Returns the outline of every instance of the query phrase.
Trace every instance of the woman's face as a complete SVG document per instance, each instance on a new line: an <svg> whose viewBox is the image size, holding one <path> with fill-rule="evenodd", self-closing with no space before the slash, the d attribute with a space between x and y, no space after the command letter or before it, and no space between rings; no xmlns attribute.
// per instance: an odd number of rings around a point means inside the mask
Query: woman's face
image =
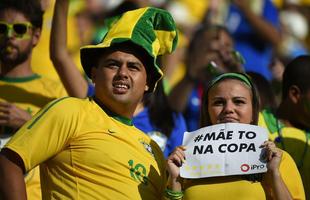
<svg viewBox="0 0 310 200"><path fill-rule="evenodd" d="M238 80L232 79L227 79L220 82L215 85L209 90L208 97L208 106L209 116L212 124L226 123L230 122L250 124L253 120L253 116L252 95L251 89L244 83Z"/></svg>

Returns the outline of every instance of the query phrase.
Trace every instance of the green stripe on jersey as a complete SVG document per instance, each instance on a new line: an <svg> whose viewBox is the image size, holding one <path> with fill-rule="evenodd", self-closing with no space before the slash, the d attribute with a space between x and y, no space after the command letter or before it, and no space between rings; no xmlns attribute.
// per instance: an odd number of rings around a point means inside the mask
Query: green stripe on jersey
<svg viewBox="0 0 310 200"><path fill-rule="evenodd" d="M71 98L69 97L64 97L59 99L58 99L54 101L44 110L37 116L27 128L27 129L31 129L36 123L36 122L40 121L38 120L41 119L42 116L53 106L57 103L67 98Z"/></svg>

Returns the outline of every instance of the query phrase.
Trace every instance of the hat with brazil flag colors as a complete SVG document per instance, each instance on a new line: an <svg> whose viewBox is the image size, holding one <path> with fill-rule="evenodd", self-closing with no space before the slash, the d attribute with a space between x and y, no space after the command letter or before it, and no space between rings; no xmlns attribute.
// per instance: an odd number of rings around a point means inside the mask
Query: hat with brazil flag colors
<svg viewBox="0 0 310 200"><path fill-rule="evenodd" d="M119 46L123 43L130 42L142 48L151 59L151 66L145 66L148 73L148 82L150 90L148 91L153 91L158 81L162 78L163 74L156 62L157 56L172 52L176 48L178 37L175 23L172 17L168 11L157 8L149 7L124 12L119 18L113 21L108 31L102 40L102 42L96 45L89 45L82 47L80 51L81 55L81 63L86 74L90 77L92 67L96 67L98 56L98 50L112 47L115 45Z"/></svg>

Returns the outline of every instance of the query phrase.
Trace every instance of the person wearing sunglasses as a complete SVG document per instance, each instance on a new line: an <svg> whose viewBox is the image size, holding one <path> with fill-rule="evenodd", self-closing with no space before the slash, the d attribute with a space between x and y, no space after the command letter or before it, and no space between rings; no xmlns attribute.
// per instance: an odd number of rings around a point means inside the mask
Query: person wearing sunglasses
<svg viewBox="0 0 310 200"><path fill-rule="evenodd" d="M0 149L4 146L9 139L18 131L23 124L30 120L32 116L42 108L47 103L59 97L68 95L61 83L46 78L34 73L32 70L31 60L33 48L38 44L41 32L43 17L43 13L39 1L35 0L1 0L0 3ZM25 175L27 195L28 199L40 199L41 197L39 172L39 168L36 168Z"/></svg>
<svg viewBox="0 0 310 200"><path fill-rule="evenodd" d="M32 25L32 24L28 22L24 22L8 23L4 21L0 21L0 33L1 37L8 36L6 37L12 36L10 37L14 36L17 38L26 39L30 38L29 30L34 27Z"/></svg>

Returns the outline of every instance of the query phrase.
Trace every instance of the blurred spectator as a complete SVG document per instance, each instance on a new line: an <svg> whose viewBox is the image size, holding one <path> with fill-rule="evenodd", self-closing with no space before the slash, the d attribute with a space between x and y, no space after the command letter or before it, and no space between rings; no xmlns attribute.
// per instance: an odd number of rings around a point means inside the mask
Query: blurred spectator
<svg viewBox="0 0 310 200"><path fill-rule="evenodd" d="M308 51L305 44L307 35L309 31L307 19L305 17L301 12L297 5L286 4L286 5L280 12L281 31L282 37L281 45L279 46L278 51L281 57L285 57L289 59L292 59L300 55L306 54Z"/></svg>
<svg viewBox="0 0 310 200"><path fill-rule="evenodd" d="M289 61L291 61L292 60L284 57L274 56L269 66L272 76L271 84L273 92L275 95L275 100L277 105L279 105L281 101L282 95L282 79L283 73L285 69L285 65L287 65Z"/></svg>
<svg viewBox="0 0 310 200"><path fill-rule="evenodd" d="M188 131L196 130L199 126L199 114L201 95L207 82L215 75L226 72L239 72L243 71L242 67L233 48L233 40L225 27L213 25L203 25L194 33L187 52L186 53L185 63L186 69L185 75L179 83L173 88L169 94L169 101L172 108L180 112L183 112L186 120Z"/></svg>
<svg viewBox="0 0 310 200"><path fill-rule="evenodd" d="M67 95L61 83L39 75L33 72L31 61L32 55L34 54L33 49L38 44L41 33L43 16L43 12L40 5L37 0L0 0L0 61L1 65L0 76L0 148L2 148L6 143L20 128L23 125L46 104L55 99ZM25 180L27 188L28 199L40 199L41 195L39 171L39 167L36 167L25 176Z"/></svg>
<svg viewBox="0 0 310 200"><path fill-rule="evenodd" d="M273 50L280 44L281 38L279 27L279 18L277 10L270 0L254 0L250 1L246 0L234 0L230 1L222 0L221 1L213 0L210 4L208 12L206 16L208 21L211 23L221 23L225 25L234 38L235 43L235 47L244 57L246 61L244 66L246 71L250 71L257 72L263 75L267 80L271 80L272 76L268 67L271 60Z"/></svg>
<svg viewBox="0 0 310 200"><path fill-rule="evenodd" d="M310 140L309 142L310 134L310 59L310 55L303 55L305 56L300 56L291 61L286 67L283 75L282 100L275 113L268 109L264 110L260 118L259 125L269 128L270 138L281 148L288 152L294 159L301 175L305 189L306 199L310 199Z"/></svg>
<svg viewBox="0 0 310 200"><path fill-rule="evenodd" d="M42 31L39 43L33 52L32 60L32 67L33 71L39 74L55 80L59 80L58 74L55 70L51 61L48 54L49 50L50 35L52 23L53 11L55 0L41 0L45 13L42 27ZM68 37L68 50L70 54L73 58L78 67L79 71L83 71L80 64L79 51L80 46L90 41L92 34L92 26L89 19L88 24L84 23L82 27L80 21L82 12L81 11L86 9L89 0L73 0L69 2L73 5L71 5L71 9L68 15L68 21L67 19L68 27L68 33L70 37ZM84 21L85 23L85 16L83 16ZM80 38L83 34L84 38ZM84 26L87 25L87 27Z"/></svg>

